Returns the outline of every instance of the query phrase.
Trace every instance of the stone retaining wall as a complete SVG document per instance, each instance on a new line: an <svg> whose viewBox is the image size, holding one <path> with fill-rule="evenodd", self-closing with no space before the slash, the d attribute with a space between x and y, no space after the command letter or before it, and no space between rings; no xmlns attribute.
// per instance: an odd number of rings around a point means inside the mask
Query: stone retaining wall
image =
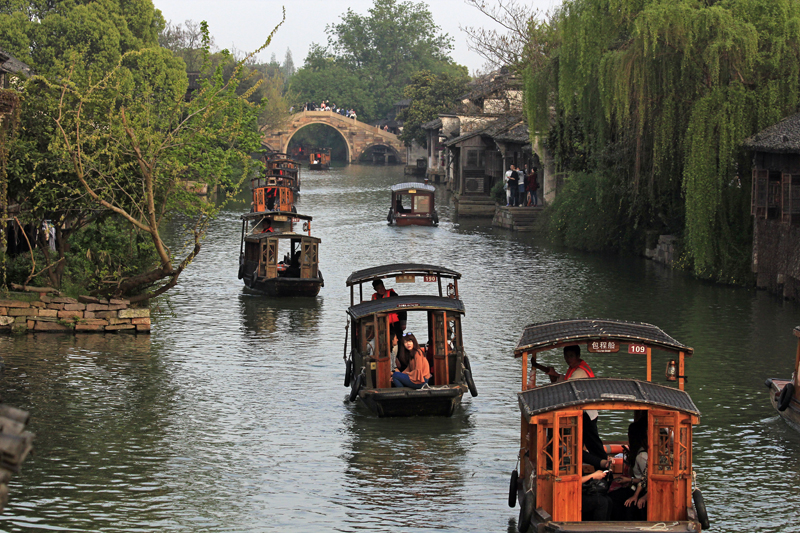
<svg viewBox="0 0 800 533"><path fill-rule="evenodd" d="M645 255L646 257L660 263L671 266L675 258L676 249L678 238L671 235L660 235L656 244L653 248L645 248Z"/></svg>
<svg viewBox="0 0 800 533"><path fill-rule="evenodd" d="M59 297L42 294L37 301L14 300L11 294L4 299L0 298L0 332L13 332L17 333L34 332L122 332L150 333L150 308L129 308L129 300L105 299L83 296L77 299L66 297Z"/></svg>

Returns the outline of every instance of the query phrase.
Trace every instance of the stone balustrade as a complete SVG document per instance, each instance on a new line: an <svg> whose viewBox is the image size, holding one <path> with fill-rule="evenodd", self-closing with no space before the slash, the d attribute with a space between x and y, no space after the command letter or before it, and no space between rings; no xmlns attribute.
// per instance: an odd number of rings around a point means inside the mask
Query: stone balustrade
<svg viewBox="0 0 800 533"><path fill-rule="evenodd" d="M68 297L40 294L36 300L26 300L30 293L22 293L19 299L14 299L14 293L0 294L0 332L12 332L16 333L35 332L120 332L149 333L151 325L149 308L131 308L129 300L117 299L106 299L87 296L81 296L77 299Z"/></svg>

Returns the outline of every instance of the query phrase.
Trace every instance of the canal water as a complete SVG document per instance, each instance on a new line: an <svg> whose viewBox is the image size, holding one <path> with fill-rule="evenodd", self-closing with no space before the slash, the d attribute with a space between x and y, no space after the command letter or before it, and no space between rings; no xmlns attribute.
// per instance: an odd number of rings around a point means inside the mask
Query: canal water
<svg viewBox="0 0 800 533"><path fill-rule="evenodd" d="M762 292L703 283L643 259L588 254L552 247L541 237L494 229L488 221L455 220L447 192L438 192L440 227L388 227L389 185L405 180L399 167L352 166L304 174L297 210L314 216L313 234L322 238L321 265L326 284L316 299L278 300L247 294L236 275L242 212L250 207L243 194L212 226L200 254L168 296L154 303L152 335L0 336L0 351L6 363L1 400L31 412L36 450L12 481L10 503L0 518L1 531L202 531L206 532L401 531L513 532L518 511L507 507L508 482L518 449L520 363L511 352L525 324L566 317L607 317L653 323L696 350L687 363L688 389L702 414L695 441L695 468L715 532L796 532L800 521L800 434L791 430L770 407L764 378L790 376L796 349L791 329L800 323L800 307ZM467 310L463 335L480 396L467 397L451 419L379 419L345 399L343 351L349 292L343 282L353 270L390 262L424 262L450 267L463 273L460 289ZM622 354L586 356L597 375L644 377L643 360ZM600 423L603 437L623 438L625 421L610 417ZM543 355L544 361L563 369L563 358L556 352ZM665 362L654 365L656 381Z"/></svg>

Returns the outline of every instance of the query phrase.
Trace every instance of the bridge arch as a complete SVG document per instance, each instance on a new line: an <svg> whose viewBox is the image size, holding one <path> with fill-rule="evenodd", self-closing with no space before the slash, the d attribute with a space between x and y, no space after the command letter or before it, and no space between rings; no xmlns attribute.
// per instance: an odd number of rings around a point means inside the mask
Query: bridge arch
<svg viewBox="0 0 800 533"><path fill-rule="evenodd" d="M346 155L347 161L353 161L353 148L347 137L343 134L341 130L332 126L329 124L321 122L310 122L300 126L291 133L286 141L285 147L281 151L288 154L288 148L294 135L303 129L314 124L323 124L335 130L339 134L345 145Z"/></svg>
<svg viewBox="0 0 800 533"><path fill-rule="evenodd" d="M374 148L379 147L386 148L388 153L392 155L398 163L402 161L405 154L401 154L397 149L389 144L383 143L375 143L364 147L361 153L356 156L356 160L360 160L366 153ZM383 163L388 163L387 157L385 158Z"/></svg>
<svg viewBox="0 0 800 533"><path fill-rule="evenodd" d="M359 121L338 114L331 111L302 111L291 115L286 124L279 128L272 130L262 130L262 144L268 146L276 151L284 152L288 150L289 142L296 132L310 124L324 124L337 130L343 137L347 148L349 161L353 163L357 162L361 154L371 146L382 145L391 148L400 163L406 163L406 153L405 146L396 135Z"/></svg>

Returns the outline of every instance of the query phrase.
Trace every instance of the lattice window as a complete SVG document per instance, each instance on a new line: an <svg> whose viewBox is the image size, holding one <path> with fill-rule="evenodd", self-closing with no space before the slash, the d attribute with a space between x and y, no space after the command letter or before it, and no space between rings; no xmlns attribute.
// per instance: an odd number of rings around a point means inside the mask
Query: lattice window
<svg viewBox="0 0 800 533"><path fill-rule="evenodd" d="M679 455L678 466L680 472L688 472L690 462L689 455L689 427L681 427L679 430L679 447L678 451Z"/></svg>
<svg viewBox="0 0 800 533"><path fill-rule="evenodd" d="M578 455L580 448L578 441L578 417L574 416L564 417L559 419L559 438L560 462L559 473L562 475L574 475L578 473Z"/></svg>
<svg viewBox="0 0 800 533"><path fill-rule="evenodd" d="M673 472L674 468L673 446L674 444L673 417L656 417L654 424L654 439L656 440L654 448L656 456L654 462L656 474L668 474Z"/></svg>
<svg viewBox="0 0 800 533"><path fill-rule="evenodd" d="M553 470L554 459L553 456L553 429L547 424L543 424L544 434L544 442L541 449L544 460L541 465L541 474L556 474Z"/></svg>

